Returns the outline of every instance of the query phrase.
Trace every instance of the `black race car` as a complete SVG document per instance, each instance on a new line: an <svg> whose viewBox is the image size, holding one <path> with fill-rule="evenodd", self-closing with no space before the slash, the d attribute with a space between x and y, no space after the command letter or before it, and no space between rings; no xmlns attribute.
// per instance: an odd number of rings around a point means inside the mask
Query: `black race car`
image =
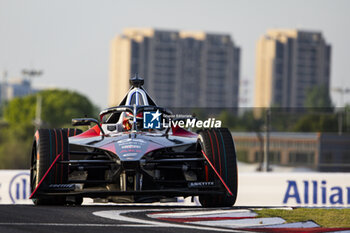
<svg viewBox="0 0 350 233"><path fill-rule="evenodd" d="M97 201L112 202L155 202L167 200L172 200L177 197L199 196L199 200L202 206L207 207L232 206L236 202L237 190L237 168L235 146L229 130L225 128L217 128L205 129L195 133L180 127L175 122L194 119L174 119L174 115L167 109L157 106L142 86L143 78L136 76L130 79L131 87L127 94L119 106L106 109L100 113L100 121L92 118L81 118L72 120L73 126L97 124L83 133L80 129L38 129L35 134L31 156L31 198L36 205L58 205L71 204L80 205L85 197L90 197ZM166 127L164 122L174 122Z"/></svg>

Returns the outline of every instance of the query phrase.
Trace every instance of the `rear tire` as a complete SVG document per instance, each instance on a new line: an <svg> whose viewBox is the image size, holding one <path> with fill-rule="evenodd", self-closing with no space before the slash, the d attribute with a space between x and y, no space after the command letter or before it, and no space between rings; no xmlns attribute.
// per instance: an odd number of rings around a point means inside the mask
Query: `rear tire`
<svg viewBox="0 0 350 233"><path fill-rule="evenodd" d="M31 180L31 192L33 192L57 156L60 154L62 155L57 159L60 161L68 161L69 149L67 131L59 129L40 129L35 132L32 153L30 174ZM40 192L44 192L48 190L50 184L66 184L68 179L68 164L56 164L52 168L43 181L37 191ZM66 202L66 196L47 196L37 195L32 200L35 205L64 205Z"/></svg>
<svg viewBox="0 0 350 233"><path fill-rule="evenodd" d="M224 181L228 187L232 194L232 195L228 192L226 188L222 185L226 192L225 194L221 195L199 195L199 201L203 207L229 207L233 206L236 200L237 194L237 179L238 175L237 172L237 168L236 153L234 143L230 131L226 128L219 128L217 129L213 129L205 130L200 132L198 141L201 148L207 156L209 160ZM207 164L204 170L203 176L206 181L216 181L216 183L222 183L217 176L209 164Z"/></svg>
<svg viewBox="0 0 350 233"><path fill-rule="evenodd" d="M63 131L66 132L67 137L71 137L81 134L83 131L81 129L73 128L62 128Z"/></svg>

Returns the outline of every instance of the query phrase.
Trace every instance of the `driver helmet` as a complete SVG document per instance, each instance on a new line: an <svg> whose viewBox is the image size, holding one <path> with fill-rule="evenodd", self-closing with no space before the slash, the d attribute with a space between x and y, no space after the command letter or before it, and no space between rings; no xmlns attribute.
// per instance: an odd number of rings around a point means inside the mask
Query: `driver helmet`
<svg viewBox="0 0 350 233"><path fill-rule="evenodd" d="M126 112L124 115L123 123L123 127L125 131L130 131L132 128L133 118L133 114L129 112ZM143 129L143 114L142 112L136 115L136 124L138 129Z"/></svg>

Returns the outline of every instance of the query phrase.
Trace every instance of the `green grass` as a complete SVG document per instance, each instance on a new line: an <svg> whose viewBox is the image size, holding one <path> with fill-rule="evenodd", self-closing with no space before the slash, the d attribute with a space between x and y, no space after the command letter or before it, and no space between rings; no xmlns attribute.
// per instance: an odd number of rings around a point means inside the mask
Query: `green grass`
<svg viewBox="0 0 350 233"><path fill-rule="evenodd" d="M350 209L328 209L306 208L299 208L292 210L272 209L254 210L258 215L258 217L280 217L284 219L289 223L296 222L312 220L318 224L322 227L332 228L336 227L339 228L350 227Z"/></svg>

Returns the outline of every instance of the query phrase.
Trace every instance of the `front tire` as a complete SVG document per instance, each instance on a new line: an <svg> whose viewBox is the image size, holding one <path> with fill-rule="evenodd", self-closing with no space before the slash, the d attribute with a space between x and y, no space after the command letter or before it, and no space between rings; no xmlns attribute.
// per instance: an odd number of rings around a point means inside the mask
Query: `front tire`
<svg viewBox="0 0 350 233"><path fill-rule="evenodd" d="M69 147L67 133L65 130L57 129L40 129L35 132L32 153L30 174L31 180L31 192L34 191L57 156L60 154L62 155L57 159L60 161L65 161L69 160L68 155ZM44 192L48 190L50 184L66 184L68 179L68 164L56 164L52 168L43 181L37 191L40 192ZM36 195L33 199L33 203L36 205L64 205L67 197L61 196L50 196Z"/></svg>
<svg viewBox="0 0 350 233"><path fill-rule="evenodd" d="M200 149L204 151L209 160L228 187L231 192L231 195L223 185L223 187L226 191L226 193L221 195L199 195L199 201L203 207L229 207L233 206L236 200L237 194L237 186L238 180L236 154L234 143L230 131L226 128L219 128L217 129L213 129L205 130L200 132L198 140L200 147ZM205 171L203 175L206 181L217 181L217 183L222 183L217 176L209 164L205 166Z"/></svg>

